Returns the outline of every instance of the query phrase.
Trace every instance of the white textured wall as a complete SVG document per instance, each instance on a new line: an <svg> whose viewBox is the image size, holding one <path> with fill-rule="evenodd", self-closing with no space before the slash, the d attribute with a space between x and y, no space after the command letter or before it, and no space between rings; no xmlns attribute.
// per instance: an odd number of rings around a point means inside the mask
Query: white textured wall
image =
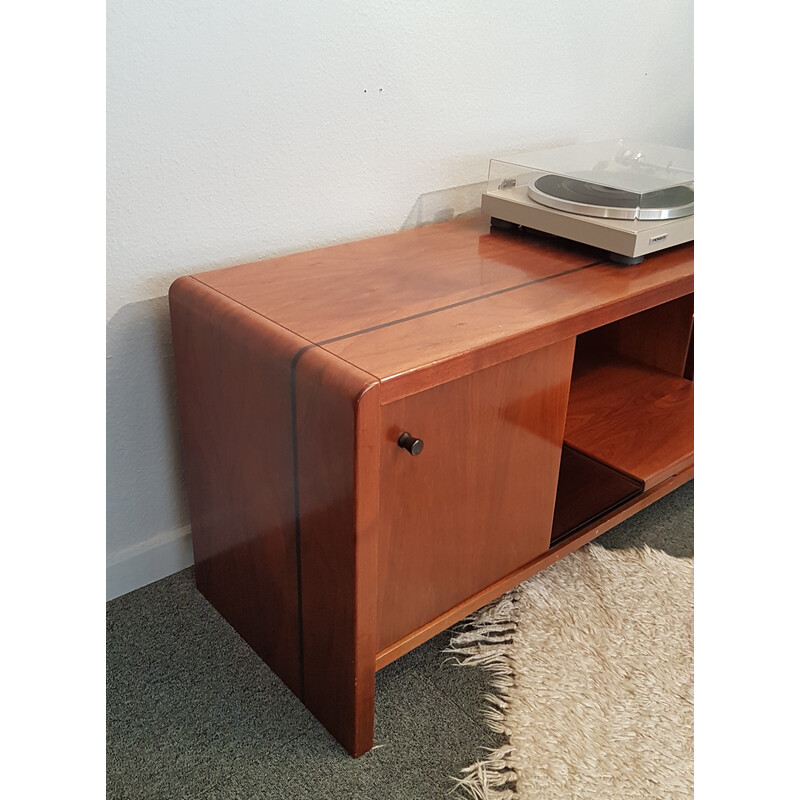
<svg viewBox="0 0 800 800"><path fill-rule="evenodd" d="M399 230L476 206L490 156L542 147L625 136L688 147L693 145L693 8L691 0L525 0L438 2L415 0L347 0L335 3L275 0L111 1L107 7L108 270L107 505L108 597L113 597L191 564L186 506L178 454L167 300L169 283L182 274Z"/></svg>

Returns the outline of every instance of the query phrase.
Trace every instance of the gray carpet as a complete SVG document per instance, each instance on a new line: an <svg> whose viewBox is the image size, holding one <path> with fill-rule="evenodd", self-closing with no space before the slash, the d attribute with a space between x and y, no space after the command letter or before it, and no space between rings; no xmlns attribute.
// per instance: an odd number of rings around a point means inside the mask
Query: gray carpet
<svg viewBox="0 0 800 800"><path fill-rule="evenodd" d="M451 797L451 777L483 756L483 749L502 745L502 737L487 730L481 718L482 697L489 680L480 669L454 668L443 651L450 639L446 631L377 673L376 748L358 760L351 759L193 587L193 569L189 569L107 603L107 796L109 800L136 799L248 800L252 798L293 799L436 800ZM595 540L611 549L647 544L681 558L693 556L693 485L692 481Z"/></svg>

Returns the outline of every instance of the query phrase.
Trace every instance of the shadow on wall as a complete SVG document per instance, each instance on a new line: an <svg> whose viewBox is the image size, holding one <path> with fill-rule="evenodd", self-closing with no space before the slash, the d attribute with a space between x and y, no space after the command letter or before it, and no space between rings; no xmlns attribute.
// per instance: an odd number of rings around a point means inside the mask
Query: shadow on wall
<svg viewBox="0 0 800 800"><path fill-rule="evenodd" d="M187 535L188 514L180 462L177 412L169 314L167 296L125 305L113 316L107 326L107 452L106 456L107 508L107 559L109 563L119 562Z"/></svg>

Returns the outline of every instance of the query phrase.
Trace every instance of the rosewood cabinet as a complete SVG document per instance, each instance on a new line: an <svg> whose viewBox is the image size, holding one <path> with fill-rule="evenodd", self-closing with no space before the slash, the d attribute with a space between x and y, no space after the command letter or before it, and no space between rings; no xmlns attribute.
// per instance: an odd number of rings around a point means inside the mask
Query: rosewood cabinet
<svg viewBox="0 0 800 800"><path fill-rule="evenodd" d="M693 247L671 249L630 268L611 264L593 251L490 230L487 219L472 217L388 236L180 278L171 286L170 299L182 443L198 588L354 757L372 747L375 671L691 478L693 473L693 394L690 370L693 317Z"/></svg>

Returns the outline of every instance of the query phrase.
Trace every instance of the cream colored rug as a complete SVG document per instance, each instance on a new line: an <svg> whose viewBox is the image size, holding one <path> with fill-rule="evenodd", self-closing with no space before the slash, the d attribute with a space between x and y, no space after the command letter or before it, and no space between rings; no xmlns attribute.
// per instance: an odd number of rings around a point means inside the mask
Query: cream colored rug
<svg viewBox="0 0 800 800"><path fill-rule="evenodd" d="M483 800L617 800L692 798L693 792L693 559L679 559L652 549L609 550L590 544L559 561L466 620L461 633L453 639L451 647L463 665L478 665L492 671L495 694L489 695L488 726L506 735L509 743L463 771L456 795Z"/></svg>

